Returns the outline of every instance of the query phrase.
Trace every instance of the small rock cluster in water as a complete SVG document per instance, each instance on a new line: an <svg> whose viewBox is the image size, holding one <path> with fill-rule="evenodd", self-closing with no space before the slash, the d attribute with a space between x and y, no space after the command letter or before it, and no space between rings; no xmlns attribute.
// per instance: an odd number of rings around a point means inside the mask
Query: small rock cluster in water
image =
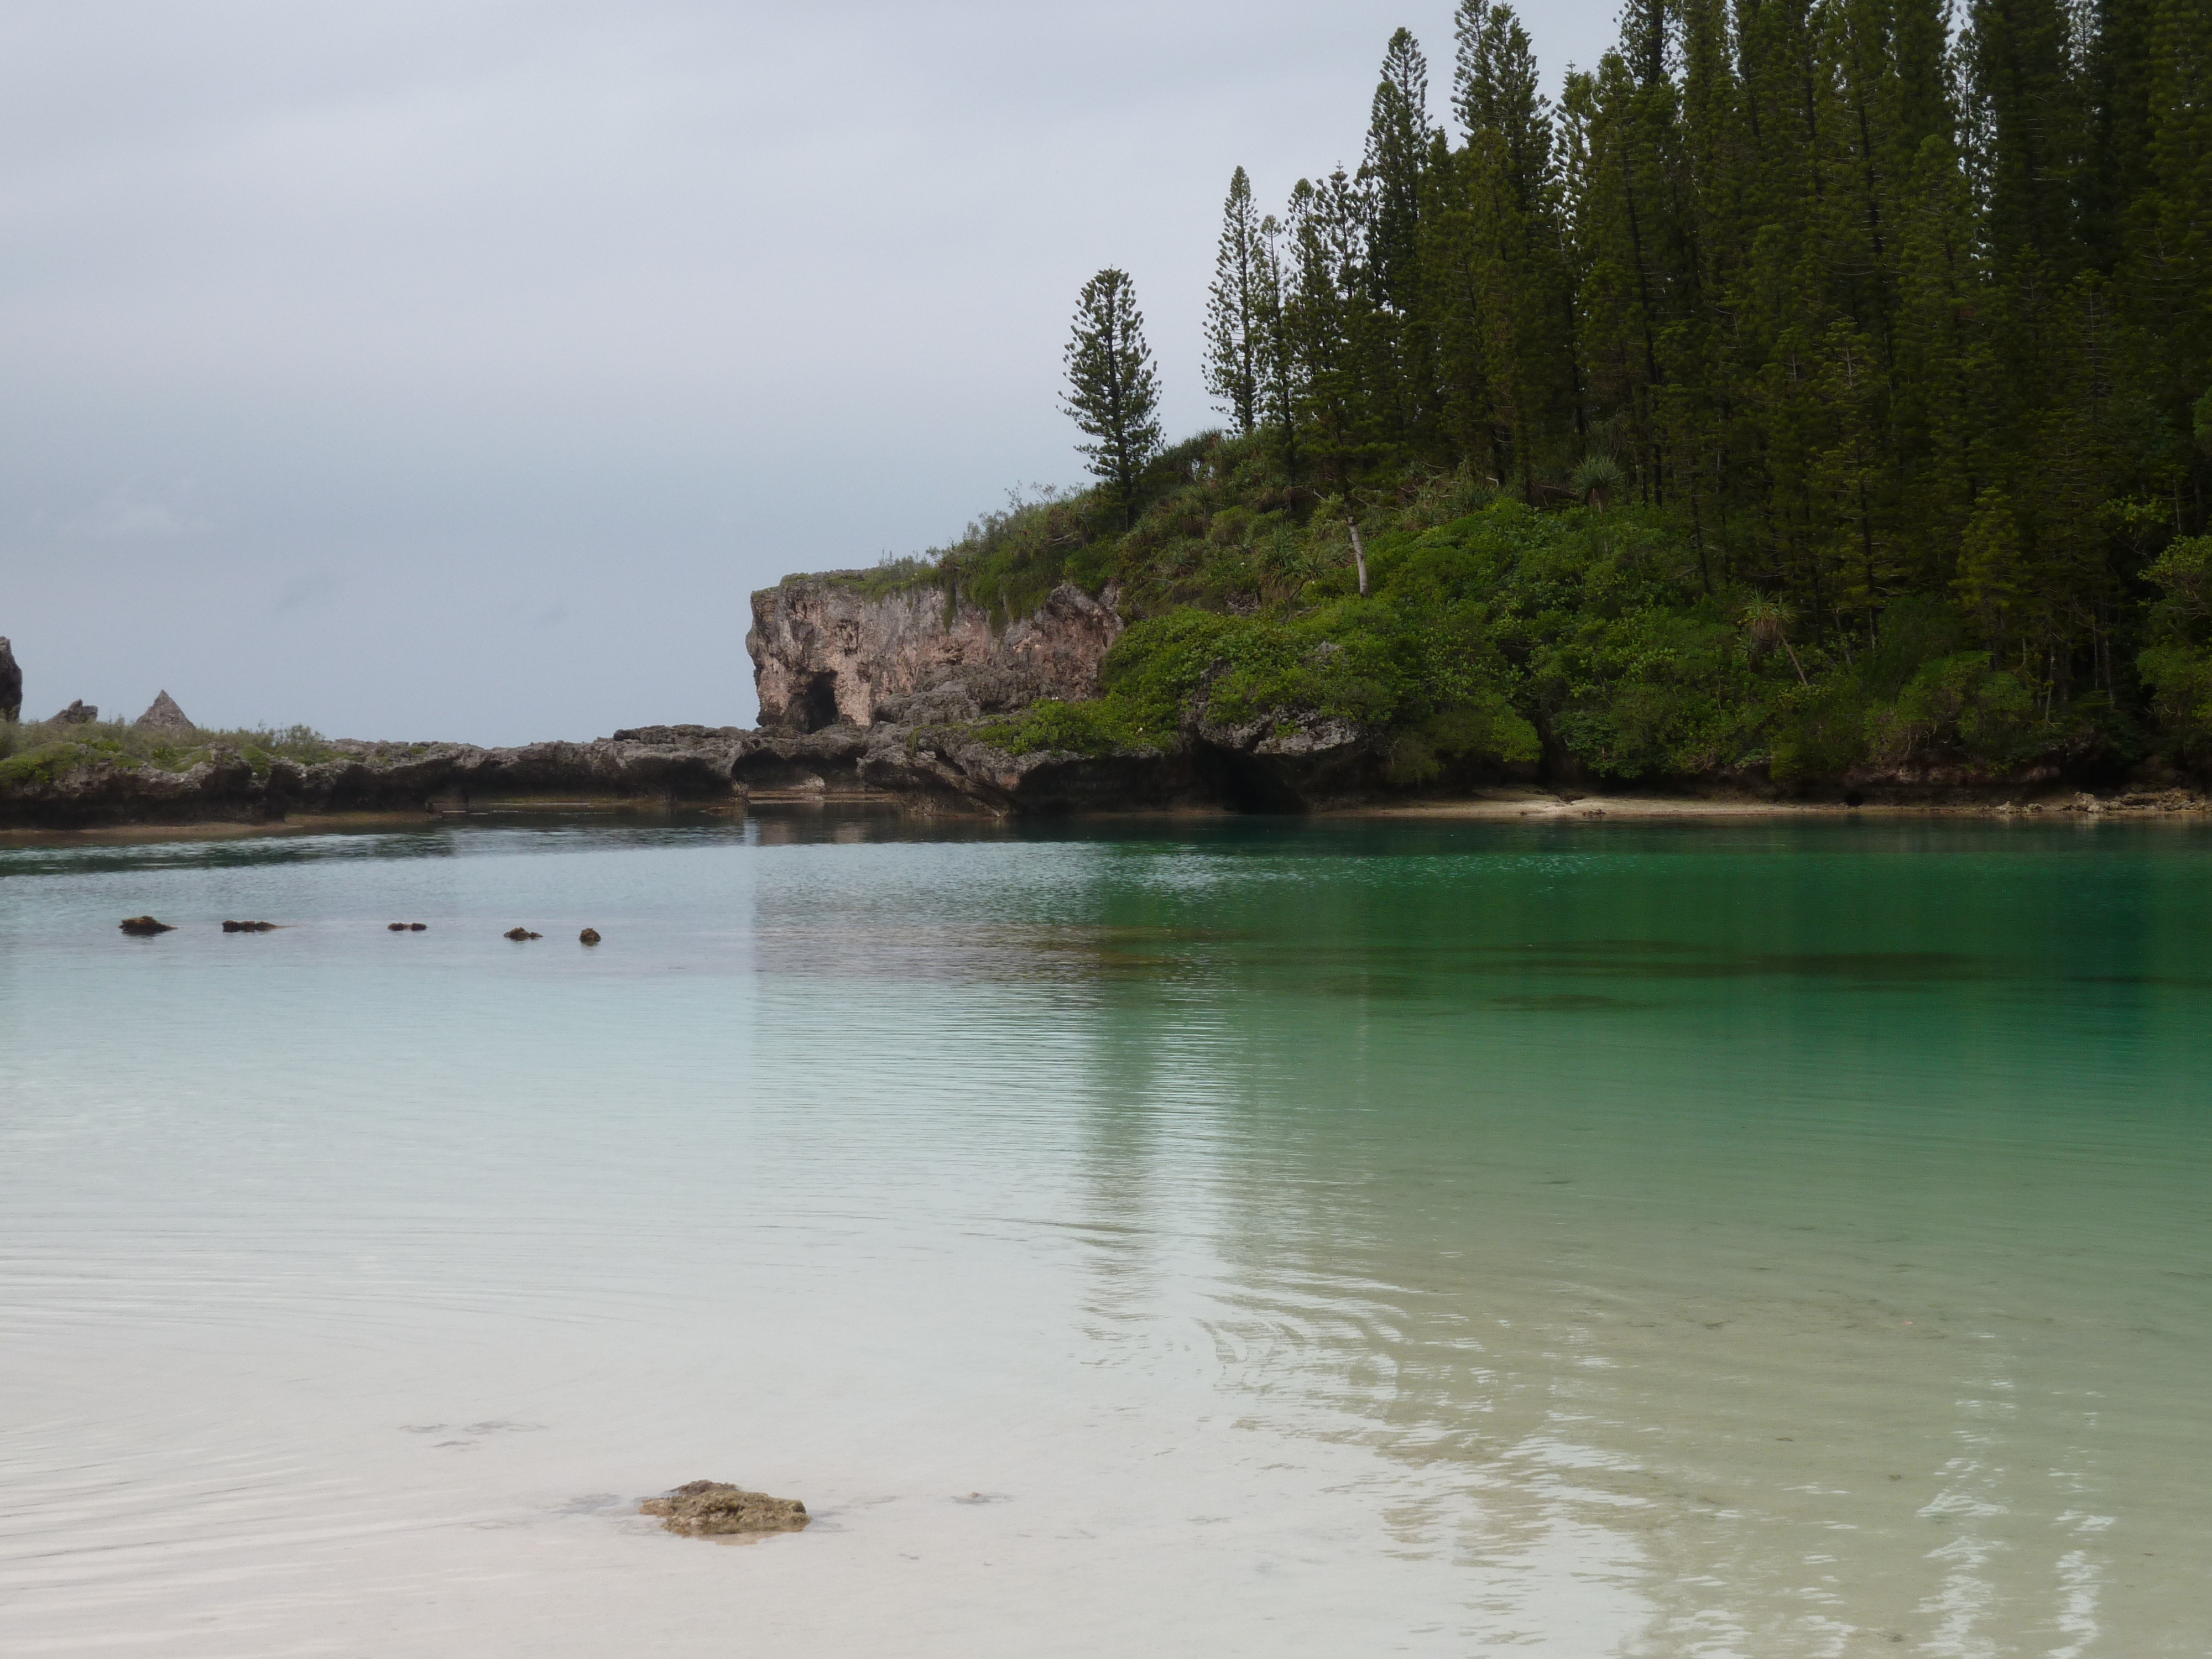
<svg viewBox="0 0 2212 1659"><path fill-rule="evenodd" d="M802 1501L779 1498L721 1483L700 1479L681 1486L660 1498L644 1502L640 1512L664 1517L663 1530L691 1536L793 1532L803 1529L811 1519Z"/></svg>
<svg viewBox="0 0 2212 1659"><path fill-rule="evenodd" d="M151 936L177 929L149 915L125 919L118 926L127 934L142 937ZM220 925L225 933L260 933L276 930L282 925L266 921L242 920L224 920ZM508 931L502 937L518 942L539 939L543 934L519 926ZM426 932L427 923L394 921L387 924L388 932ZM595 928L586 927L579 934L579 943L589 946L601 943L601 935Z"/></svg>

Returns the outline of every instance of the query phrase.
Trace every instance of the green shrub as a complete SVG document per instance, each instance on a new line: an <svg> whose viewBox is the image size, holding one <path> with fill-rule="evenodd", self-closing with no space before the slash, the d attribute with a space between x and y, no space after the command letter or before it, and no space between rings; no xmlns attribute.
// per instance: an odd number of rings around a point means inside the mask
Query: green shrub
<svg viewBox="0 0 2212 1659"><path fill-rule="evenodd" d="M1146 736L1129 718L1127 709L1111 698L1071 702L1050 699L1042 700L1006 719L977 726L976 736L1014 756L1048 750L1097 756L1146 745Z"/></svg>

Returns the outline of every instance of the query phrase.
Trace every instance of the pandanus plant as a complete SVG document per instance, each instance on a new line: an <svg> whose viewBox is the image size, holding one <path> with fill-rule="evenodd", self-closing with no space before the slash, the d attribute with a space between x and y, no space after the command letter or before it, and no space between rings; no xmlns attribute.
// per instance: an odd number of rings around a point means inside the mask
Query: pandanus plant
<svg viewBox="0 0 2212 1659"><path fill-rule="evenodd" d="M1621 467L1610 456L1601 453L1590 454L1579 463L1570 476L1570 488L1576 497L1598 512L1604 509L1620 489L1624 477Z"/></svg>
<svg viewBox="0 0 2212 1659"><path fill-rule="evenodd" d="M1789 629L1796 619L1793 611L1780 601L1766 596L1756 596L1746 605L1741 614L1741 622L1748 635L1751 653L1755 658L1767 654L1778 648L1787 654L1802 684L1809 684L1789 639Z"/></svg>

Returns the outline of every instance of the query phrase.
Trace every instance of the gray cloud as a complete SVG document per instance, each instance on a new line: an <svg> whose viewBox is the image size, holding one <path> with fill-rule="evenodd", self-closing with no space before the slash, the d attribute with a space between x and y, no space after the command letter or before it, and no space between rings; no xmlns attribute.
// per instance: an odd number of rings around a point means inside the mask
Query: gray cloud
<svg viewBox="0 0 2212 1659"><path fill-rule="evenodd" d="M165 684L203 720L309 722L349 733L523 739L655 720L748 720L745 595L787 569L858 562L944 539L1018 479L1074 480L1079 467L1054 399L1073 289L1109 261L1135 273L1163 367L1172 429L1212 421L1196 376L1198 333L1221 190L1241 162L1265 198L1358 151L1382 42L1401 21L1424 39L1440 112L1449 82L1450 5L1267 4L1093 7L389 0L373 8L282 0L88 0L9 9L9 51L0 61L0 613L42 705L103 689L136 708ZM1614 9L1580 0L1529 19L1550 67L1595 57ZM214 649L223 617L266 612L272 592L285 628L249 654ZM491 648L519 608L542 629L544 653ZM116 488L114 480L189 477L199 493Z"/></svg>

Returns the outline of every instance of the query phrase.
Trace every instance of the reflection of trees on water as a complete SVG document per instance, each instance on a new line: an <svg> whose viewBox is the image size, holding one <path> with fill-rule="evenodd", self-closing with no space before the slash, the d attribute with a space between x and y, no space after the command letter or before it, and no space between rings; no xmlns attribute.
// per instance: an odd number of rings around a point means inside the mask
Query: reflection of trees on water
<svg viewBox="0 0 2212 1659"><path fill-rule="evenodd" d="M2077 1002L2133 1049L2175 1054L2177 1025L2137 994L2190 993L2203 966L2169 935L2058 953L2033 882L2002 905L1957 867L1845 872L1728 860L1640 872L1543 851L1494 863L1057 847L1033 868L980 860L769 919L774 947L827 975L911 976L1047 1031L1081 1127L1067 1144L1087 1285L1081 1316L1105 1365L1170 1368L1197 1356L1253 1423L1379 1452L1376 1492L1394 1553L1445 1553L1465 1566L1471 1635L1638 1629L1621 1651L1815 1654L1870 1638L1994 1652L2105 1638L2150 1645L2191 1625L2186 1595L2116 1570L2123 1529L2169 1551L2212 1545L2201 1506L2155 1480L2143 1433L2173 1438L2176 1467L2202 1467L2206 1432L2186 1402L2205 1334L2160 1273L2205 1269L2203 1240L2182 1228L2205 1154L2202 1134L2158 1148L2159 1124L2065 1061ZM998 1025L991 1088L1018 1092L1024 1046ZM2085 974L2100 953L2158 966L2160 988Z"/></svg>

